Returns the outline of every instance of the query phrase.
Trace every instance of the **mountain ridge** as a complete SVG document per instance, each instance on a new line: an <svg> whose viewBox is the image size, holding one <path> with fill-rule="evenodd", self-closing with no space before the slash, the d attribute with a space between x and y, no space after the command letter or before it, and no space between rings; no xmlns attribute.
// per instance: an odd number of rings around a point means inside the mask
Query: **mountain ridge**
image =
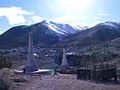
<svg viewBox="0 0 120 90"><path fill-rule="evenodd" d="M0 46L7 47L13 47L26 46L28 41L28 34L29 32L33 32L33 36L34 42L35 45L40 44L38 45L49 46L54 45L54 44L59 47L64 46L66 45L67 47L76 46L80 47L81 46L85 46L95 44L100 44L98 43L109 41L117 38L120 37L120 24L115 22L108 21L106 22L100 23L90 28L86 28L79 30L81 29L76 29L76 28L68 24L63 24L52 22L53 21L47 22L45 19L44 21L37 23L33 24L29 26L24 25L20 26L13 27L11 28L7 31L1 35L0 36Z"/></svg>
<svg viewBox="0 0 120 90"><path fill-rule="evenodd" d="M107 26L105 21L104 23L100 23L90 28L85 30L78 33L76 33L72 35L65 38L62 42L57 45L58 46L64 46L63 43L66 43L66 46L70 47L72 46L76 46L80 47L83 46L87 46L101 43L115 39L119 37L120 37L120 28L119 29L118 27L120 27L120 26L119 24L116 24L117 26L117 28L115 28L114 27L109 25L109 28L108 25ZM112 22L109 23L111 24L114 22L110 23Z"/></svg>
<svg viewBox="0 0 120 90"><path fill-rule="evenodd" d="M27 25L16 26L11 28L2 34L0 36L0 46L7 47L11 46L10 47L14 46L12 47L16 46L14 47L21 46L26 46L28 41L28 34L29 32L33 32L34 42L34 44L45 43L50 44L50 46L53 42L53 44L59 41L60 39L65 37L66 36L71 34L71 32L68 32L66 31L62 28L58 27L52 23L48 22L45 19L44 21L37 23L27 26ZM68 28L71 28L77 32L76 30L71 27Z"/></svg>

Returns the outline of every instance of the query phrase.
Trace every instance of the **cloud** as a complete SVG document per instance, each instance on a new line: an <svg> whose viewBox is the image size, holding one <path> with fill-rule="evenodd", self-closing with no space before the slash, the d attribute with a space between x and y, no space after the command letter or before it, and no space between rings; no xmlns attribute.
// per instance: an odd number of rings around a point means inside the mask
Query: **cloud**
<svg viewBox="0 0 120 90"><path fill-rule="evenodd" d="M100 16L108 16L110 14L104 13L99 13Z"/></svg>
<svg viewBox="0 0 120 90"><path fill-rule="evenodd" d="M55 10L55 6L52 2L52 4L49 4L48 7L51 11L54 11Z"/></svg>
<svg viewBox="0 0 120 90"><path fill-rule="evenodd" d="M26 22L27 25L29 25L40 22L46 19L42 18L44 17L36 16L31 16L31 18L30 16Z"/></svg>
<svg viewBox="0 0 120 90"><path fill-rule="evenodd" d="M60 23L67 23L73 25L87 26L91 27L92 26L96 24L97 23L90 23L93 22L100 20L100 17L96 16L89 16L91 17L87 16L73 15L70 16L65 16L54 18L53 17L52 21Z"/></svg>
<svg viewBox="0 0 120 90"><path fill-rule="evenodd" d="M4 32L0 31L0 35Z"/></svg>
<svg viewBox="0 0 120 90"><path fill-rule="evenodd" d="M72 25L76 25L87 26L92 26L91 22L93 22L97 20L97 22L100 18L97 16L93 16L89 17L89 16L75 15L70 15L72 16L63 16L55 18L52 19L52 21L60 23L67 23Z"/></svg>
<svg viewBox="0 0 120 90"><path fill-rule="evenodd" d="M109 14L104 10L99 10L98 13L99 16L109 16Z"/></svg>
<svg viewBox="0 0 120 90"><path fill-rule="evenodd" d="M33 12L29 12L25 10L24 10L20 7L1 7L0 10L0 16L2 17L6 17L8 20L10 25L20 24L24 24L26 21L25 16L29 15L33 15Z"/></svg>
<svg viewBox="0 0 120 90"><path fill-rule="evenodd" d="M43 18L38 16L33 16L32 18L33 22L36 22L34 23L39 22L43 20Z"/></svg>
<svg viewBox="0 0 120 90"><path fill-rule="evenodd" d="M65 16L54 18L53 17L52 21L59 22L72 22L82 20L88 17L86 16L81 16L77 15L73 15L71 16Z"/></svg>

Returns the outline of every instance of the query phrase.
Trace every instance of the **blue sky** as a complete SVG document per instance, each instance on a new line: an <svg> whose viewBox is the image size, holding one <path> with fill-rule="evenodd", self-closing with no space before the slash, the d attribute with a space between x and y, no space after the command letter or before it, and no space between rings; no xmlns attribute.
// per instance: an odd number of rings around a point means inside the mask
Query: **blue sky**
<svg viewBox="0 0 120 90"><path fill-rule="evenodd" d="M110 21L120 22L120 9L119 11L120 5L120 0L0 0L0 33L2 33L14 26L26 24L24 25L28 25L39 22L43 20L53 21L56 22L60 23L77 24L87 26L95 25L96 24L101 22Z"/></svg>

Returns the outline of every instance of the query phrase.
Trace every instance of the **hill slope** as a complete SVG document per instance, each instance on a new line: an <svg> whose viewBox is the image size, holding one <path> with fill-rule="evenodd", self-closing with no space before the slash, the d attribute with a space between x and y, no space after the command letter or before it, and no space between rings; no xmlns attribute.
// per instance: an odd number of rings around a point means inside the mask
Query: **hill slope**
<svg viewBox="0 0 120 90"><path fill-rule="evenodd" d="M67 32L65 28L64 30L61 26L61 28L57 26L56 25L51 23L44 20L45 21L28 26L22 25L24 26L18 26L10 28L10 29L1 35L0 36L0 43L1 41L0 46L3 47L12 47L23 46L27 45L28 39L28 34L29 32L33 32L33 34L34 44L38 44L40 43L46 45L50 45L58 42L61 38L71 34L74 32ZM71 29L75 32L73 33L77 32L76 30L71 27L67 30Z"/></svg>
<svg viewBox="0 0 120 90"><path fill-rule="evenodd" d="M106 22L98 24L97 25L93 27L82 31L66 37L63 41L62 40L60 44L59 42L59 46L65 46L65 45L70 47L71 46L76 46L80 47L83 46L87 46L101 43L115 39L119 37L120 37L120 24L118 24L114 22Z"/></svg>

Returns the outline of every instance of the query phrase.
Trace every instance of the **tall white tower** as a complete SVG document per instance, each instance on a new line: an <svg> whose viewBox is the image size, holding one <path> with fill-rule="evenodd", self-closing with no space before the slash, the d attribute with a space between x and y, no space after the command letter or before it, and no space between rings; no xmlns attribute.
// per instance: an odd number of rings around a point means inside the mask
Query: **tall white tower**
<svg viewBox="0 0 120 90"><path fill-rule="evenodd" d="M31 31L29 34L29 38L28 49L27 62L27 64L25 68L25 73L29 73L35 71L39 70L38 69L38 68L35 62L35 58L33 54L33 33Z"/></svg>
<svg viewBox="0 0 120 90"><path fill-rule="evenodd" d="M68 63L65 52L65 49L63 49L63 56L61 66L69 66Z"/></svg>

